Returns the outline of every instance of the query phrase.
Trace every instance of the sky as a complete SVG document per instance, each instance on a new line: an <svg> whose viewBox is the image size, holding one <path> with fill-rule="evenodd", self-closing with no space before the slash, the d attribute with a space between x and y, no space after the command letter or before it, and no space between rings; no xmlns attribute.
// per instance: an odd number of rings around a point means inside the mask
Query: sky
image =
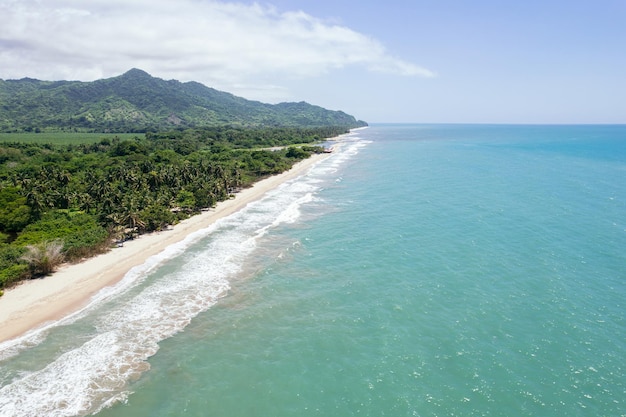
<svg viewBox="0 0 626 417"><path fill-rule="evenodd" d="M158 78L194 81L253 100L265 102L304 101L331 109L344 111L370 123L626 123L626 0L528 0L524 1L482 0L264 0L260 1L160 0L0 0L0 79L35 78L45 80L75 80L88 81L120 75L132 68L139 68Z"/></svg>

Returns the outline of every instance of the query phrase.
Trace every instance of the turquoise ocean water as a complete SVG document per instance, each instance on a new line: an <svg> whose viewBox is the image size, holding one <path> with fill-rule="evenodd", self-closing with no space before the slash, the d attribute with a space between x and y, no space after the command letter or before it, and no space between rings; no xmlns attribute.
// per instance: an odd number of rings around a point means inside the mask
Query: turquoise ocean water
<svg viewBox="0 0 626 417"><path fill-rule="evenodd" d="M11 416L215 416L626 416L626 126L376 125L344 136L341 148L302 177L288 183L246 209L193 236L131 272L119 286L101 293L88 309L28 338L0 345L0 416Z"/></svg>

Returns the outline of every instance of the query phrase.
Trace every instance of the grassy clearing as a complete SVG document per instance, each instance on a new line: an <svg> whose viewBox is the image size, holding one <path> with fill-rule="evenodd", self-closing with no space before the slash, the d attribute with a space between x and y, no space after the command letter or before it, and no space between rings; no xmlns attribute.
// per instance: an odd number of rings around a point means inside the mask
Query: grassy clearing
<svg viewBox="0 0 626 417"><path fill-rule="evenodd" d="M73 144L87 144L96 143L106 138L111 139L117 137L123 140L131 139L136 137L143 138L144 133L91 133L69 132L56 132L28 133L0 133L0 143L7 142L20 142L25 143L48 144L66 145Z"/></svg>

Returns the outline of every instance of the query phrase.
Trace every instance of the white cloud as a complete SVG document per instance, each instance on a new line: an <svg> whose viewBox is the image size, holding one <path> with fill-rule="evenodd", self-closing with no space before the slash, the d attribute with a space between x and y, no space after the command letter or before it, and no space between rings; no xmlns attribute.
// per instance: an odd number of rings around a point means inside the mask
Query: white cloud
<svg viewBox="0 0 626 417"><path fill-rule="evenodd" d="M202 0L89 0L4 0L0 5L0 78L19 78L26 76L50 80L63 79L91 80L119 74L133 67L141 68L158 77L200 81L210 86L234 92L242 88L258 98L276 99L289 93L281 85L281 80L314 77L348 66L357 66L373 71L408 76L434 76L429 70L391 56L379 41L345 27L332 24L302 12L279 13L276 9L255 4L230 3Z"/></svg>

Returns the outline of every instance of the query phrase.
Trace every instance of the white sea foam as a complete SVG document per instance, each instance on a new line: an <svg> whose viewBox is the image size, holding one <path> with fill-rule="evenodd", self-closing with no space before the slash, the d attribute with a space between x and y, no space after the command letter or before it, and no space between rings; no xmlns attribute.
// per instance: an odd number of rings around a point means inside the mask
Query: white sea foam
<svg viewBox="0 0 626 417"><path fill-rule="evenodd" d="M180 331L197 315L217 302L229 290L229 278L240 271L244 261L255 249L258 238L277 225L295 223L301 215L301 206L314 200L319 187L319 176L327 173L330 166L332 170L359 151L359 143L351 143L345 149L312 168L307 175L284 184L267 194L264 198L194 234L130 271L120 283L97 294L87 308L59 323L68 324L79 319L93 316L93 335L82 344L50 360L47 365L36 371L14 371L12 381L0 388L0 416L72 416L89 414L128 396L128 382L149 368L147 359L158 351L158 343ZM41 342L42 332L33 334L10 346L1 346L6 356ZM167 261L175 259L181 264L165 276L158 278L160 267Z"/></svg>
<svg viewBox="0 0 626 417"><path fill-rule="evenodd" d="M83 308L59 320L47 323L17 338L0 343L0 362L20 353L24 350L37 345L45 340L47 332L56 327L68 325L74 323L116 296L138 285L152 272L165 262L178 256L200 239L216 230L219 226L219 221L206 228L191 234L182 241L168 247L160 253L149 258L142 264L132 268L125 275L116 285L104 288L94 295L88 304Z"/></svg>
<svg viewBox="0 0 626 417"><path fill-rule="evenodd" d="M293 223L299 218L301 214L300 209L301 205L305 204L314 200L312 193L307 193L307 194L290 204L286 208L276 219L272 224L272 226L276 226L282 223Z"/></svg>

